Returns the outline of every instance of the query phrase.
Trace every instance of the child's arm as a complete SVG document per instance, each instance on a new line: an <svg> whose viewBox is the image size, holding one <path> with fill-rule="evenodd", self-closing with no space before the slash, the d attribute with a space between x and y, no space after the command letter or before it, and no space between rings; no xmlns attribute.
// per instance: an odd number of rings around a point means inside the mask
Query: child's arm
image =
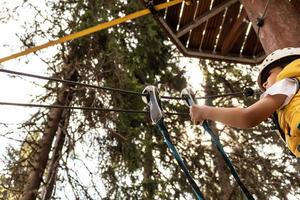
<svg viewBox="0 0 300 200"><path fill-rule="evenodd" d="M214 121L218 121L233 127L244 128L249 128L255 126L272 115L272 113L282 105L287 96L280 94L275 95L268 95L249 107L245 108L240 108L234 107L230 108L205 106L195 105L191 106L190 111L191 121L199 123L206 119Z"/></svg>

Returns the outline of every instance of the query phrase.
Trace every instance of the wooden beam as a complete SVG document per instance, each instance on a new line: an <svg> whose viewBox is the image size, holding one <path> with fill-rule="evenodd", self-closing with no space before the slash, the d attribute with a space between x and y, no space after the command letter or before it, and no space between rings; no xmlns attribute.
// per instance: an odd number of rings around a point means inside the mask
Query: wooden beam
<svg viewBox="0 0 300 200"><path fill-rule="evenodd" d="M243 9L240 14L240 15L235 22L230 30L227 34L222 46L221 50L221 54L223 55L227 55L230 51L236 42L241 36L247 30L248 24L246 21L246 17L247 17L245 10Z"/></svg>
<svg viewBox="0 0 300 200"><path fill-rule="evenodd" d="M216 60L229 62L236 63L242 63L251 65L255 65L261 63L265 57L265 55L253 57L249 56L243 56L235 54L222 55L219 53L215 53L207 52L201 51L203 52L197 51L187 50L182 54L189 57L192 57L204 59Z"/></svg>
<svg viewBox="0 0 300 200"><path fill-rule="evenodd" d="M239 1L237 0L228 0L230 1L226 1L214 7L213 8L213 9L199 16L192 22L188 24L181 29L176 33L176 35L178 38L184 35L190 31L190 30L195 28L197 27L208 20L209 19L218 14L222 11L230 6L235 3Z"/></svg>
<svg viewBox="0 0 300 200"><path fill-rule="evenodd" d="M264 21L264 25L260 28L259 33L259 38L264 50L268 54L278 49L286 47L299 47L300 41L300 14L291 3L287 0L240 0L243 5L254 28L257 34L258 31L257 20L258 16L259 18L265 12Z"/></svg>

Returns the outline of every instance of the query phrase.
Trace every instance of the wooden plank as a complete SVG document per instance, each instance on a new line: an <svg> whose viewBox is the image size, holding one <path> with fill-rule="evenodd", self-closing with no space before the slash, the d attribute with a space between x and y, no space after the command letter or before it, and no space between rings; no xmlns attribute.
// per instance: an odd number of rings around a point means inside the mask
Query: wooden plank
<svg viewBox="0 0 300 200"><path fill-rule="evenodd" d="M256 33L252 27L249 33L248 37L245 43L243 53L245 55L256 57L259 55L264 54L264 51L261 45L260 41L258 41L258 38Z"/></svg>
<svg viewBox="0 0 300 200"><path fill-rule="evenodd" d="M204 13L196 18L188 24L187 24L183 27L176 33L177 37L180 37L188 32L192 29L196 28L197 27L211 18L218 14L231 5L237 2L239 0L228 0L230 1L225 1L216 6L211 10Z"/></svg>
<svg viewBox="0 0 300 200"><path fill-rule="evenodd" d="M217 34L219 33L219 29L223 19L223 15L225 10L222 11L210 19L208 21L206 28L204 37L202 43L200 47L201 50L209 50L213 52L216 39ZM213 8L218 5L223 1L221 0L215 0L213 4Z"/></svg>
<svg viewBox="0 0 300 200"><path fill-rule="evenodd" d="M191 21L193 21L194 16L196 11L197 5L196 3L193 3L189 5L185 5L183 10L182 17L180 21L179 28L183 27ZM178 37L184 46L186 46L189 36L189 32L179 37Z"/></svg>
<svg viewBox="0 0 300 200"><path fill-rule="evenodd" d="M182 4L178 4L178 5L173 6L167 9L166 19L165 19L168 25L169 25L173 32L177 31L176 30L176 28L179 22L179 19L180 11Z"/></svg>
<svg viewBox="0 0 300 200"><path fill-rule="evenodd" d="M205 27L205 23L202 24L196 28L192 29L191 35L190 36L190 40L188 48L195 49L199 49L203 35L202 36ZM196 18L200 16L204 13L208 11L209 9L210 3L211 2L206 0L204 1L199 1L198 8L196 15Z"/></svg>
<svg viewBox="0 0 300 200"><path fill-rule="evenodd" d="M237 2L228 8L222 29L220 33L218 43L216 48L216 52L221 52L221 48L223 44L225 38L227 34L230 30L233 24L236 20L238 16L239 12L239 9L241 5L239 2Z"/></svg>
<svg viewBox="0 0 300 200"><path fill-rule="evenodd" d="M227 55L233 47L237 42L238 39L243 36L243 33L245 33L247 29L249 23L245 22L246 14L245 10L243 9L239 17L235 22L231 28L232 29L228 32L226 37L223 43L221 50L222 55ZM243 45L241 44L240 43L239 48ZM244 41L243 38L242 41ZM237 53L236 51L235 53Z"/></svg>

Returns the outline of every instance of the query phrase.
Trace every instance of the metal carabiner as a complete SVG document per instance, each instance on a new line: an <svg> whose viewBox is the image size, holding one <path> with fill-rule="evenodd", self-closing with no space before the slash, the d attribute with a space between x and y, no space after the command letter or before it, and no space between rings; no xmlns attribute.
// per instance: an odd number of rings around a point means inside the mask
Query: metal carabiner
<svg viewBox="0 0 300 200"><path fill-rule="evenodd" d="M161 104L158 93L157 89L153 85L149 85L144 89L142 93L146 95L144 96L142 96L142 100L147 104L149 105L150 109L150 117L153 123L155 124L161 119L164 117L164 112L162 111Z"/></svg>
<svg viewBox="0 0 300 200"><path fill-rule="evenodd" d="M193 104L197 104L197 102L195 98L195 94L192 89L193 88L188 87L186 88L185 88L182 90L180 95L184 100L185 105L189 107L193 105Z"/></svg>

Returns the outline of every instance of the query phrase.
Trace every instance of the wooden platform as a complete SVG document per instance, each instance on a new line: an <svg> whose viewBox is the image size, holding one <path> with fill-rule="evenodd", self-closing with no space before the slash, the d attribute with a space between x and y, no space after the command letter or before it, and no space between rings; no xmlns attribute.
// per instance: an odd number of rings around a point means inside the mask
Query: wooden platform
<svg viewBox="0 0 300 200"><path fill-rule="evenodd" d="M184 3L171 7L159 12L159 15L155 18L164 29L172 41L174 43L184 56L191 57L203 58L233 62L251 64L256 64L261 62L265 56L265 53L251 24L248 19L245 11L239 0L194 0L189 6ZM291 0L291 3L300 11L300 0ZM153 0L155 5L165 2L167 0Z"/></svg>

